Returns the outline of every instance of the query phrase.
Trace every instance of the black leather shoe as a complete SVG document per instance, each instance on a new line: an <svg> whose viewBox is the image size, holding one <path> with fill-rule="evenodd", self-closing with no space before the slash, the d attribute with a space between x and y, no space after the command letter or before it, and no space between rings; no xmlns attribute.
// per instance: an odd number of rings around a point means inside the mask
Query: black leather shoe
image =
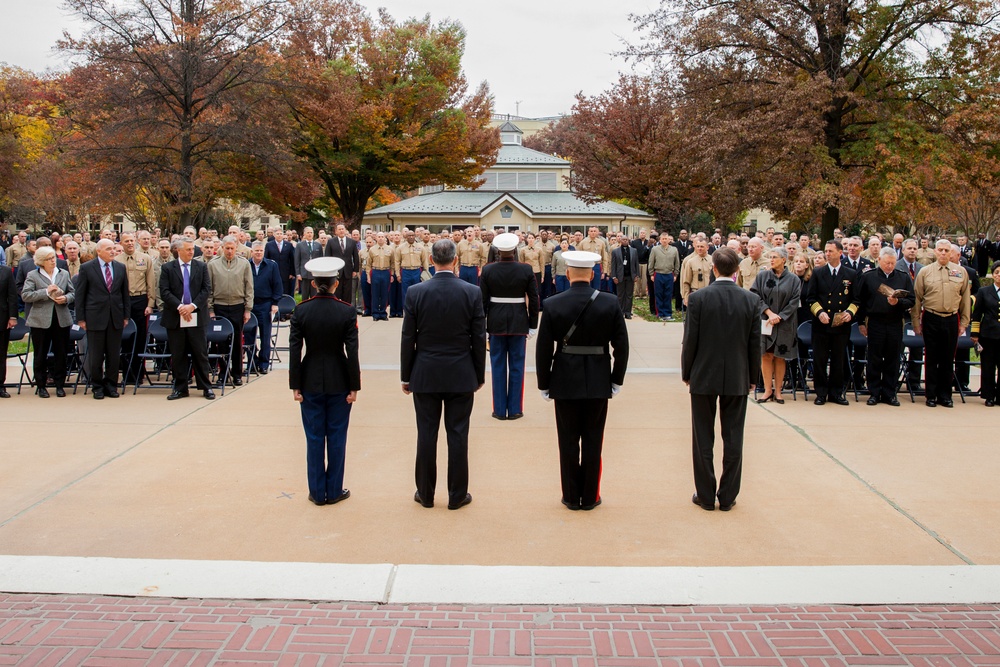
<svg viewBox="0 0 1000 667"><path fill-rule="evenodd" d="M103 400L105 396L104 397L104 392L103 388L95 387L92 391L92 395L95 400Z"/></svg>
<svg viewBox="0 0 1000 667"><path fill-rule="evenodd" d="M522 418L523 418L524 414L522 413L515 413L517 414L508 415L507 420L516 420Z"/></svg>
<svg viewBox="0 0 1000 667"><path fill-rule="evenodd" d="M946 408L953 408L954 404L952 400L950 399L943 399L938 401L938 404Z"/></svg>
<svg viewBox="0 0 1000 667"><path fill-rule="evenodd" d="M263 375L267 375L269 373L269 369L266 367L264 367L259 369L259 373Z"/></svg>
<svg viewBox="0 0 1000 667"><path fill-rule="evenodd" d="M831 403L843 406L847 406L850 405L849 401L845 397L841 396L837 396L829 399Z"/></svg>
<svg viewBox="0 0 1000 667"><path fill-rule="evenodd" d="M714 504L710 505L703 504L700 500L698 495L696 492L692 497L692 502L696 505L707 511L714 511L715 508Z"/></svg>
<svg viewBox="0 0 1000 667"><path fill-rule="evenodd" d="M104 394L107 398L118 398L119 394L114 387L105 387Z"/></svg>
<svg viewBox="0 0 1000 667"><path fill-rule="evenodd" d="M10 398L10 394L4 389L0 389L0 398L7 399L5 398Z"/></svg>
<svg viewBox="0 0 1000 667"><path fill-rule="evenodd" d="M874 406L878 405L880 401L879 400L878 398L874 396L870 396L866 402L868 406Z"/></svg>
<svg viewBox="0 0 1000 667"><path fill-rule="evenodd" d="M318 506L322 506L326 504L328 504L324 501L318 501L311 495L309 495L308 498L309 501Z"/></svg>
<svg viewBox="0 0 1000 667"><path fill-rule="evenodd" d="M204 398L208 400L213 400L215 399L215 395L212 389L204 389L203 394Z"/></svg>
<svg viewBox="0 0 1000 667"><path fill-rule="evenodd" d="M594 509L598 506L602 504L602 499L598 498L595 503L587 505L580 505L580 509L584 511L589 511Z"/></svg>
<svg viewBox="0 0 1000 667"><path fill-rule="evenodd" d="M414 501L418 503L422 506L426 508L432 508L434 505L433 500L429 501L430 502L425 502L418 491L414 493Z"/></svg>
<svg viewBox="0 0 1000 667"><path fill-rule="evenodd" d="M234 377L233 380L233 385L237 387L241 386L243 385L243 381L241 377Z"/></svg>
<svg viewBox="0 0 1000 667"><path fill-rule="evenodd" d="M344 488L342 492L336 499L330 500L328 498L327 504L335 504L345 500L350 497L350 490Z"/></svg>
<svg viewBox="0 0 1000 667"><path fill-rule="evenodd" d="M891 406L895 407L899 407L900 403L896 397L891 398L882 402L889 404Z"/></svg>
<svg viewBox="0 0 1000 667"><path fill-rule="evenodd" d="M167 400L176 400L189 397L189 393L185 391L174 390L167 398Z"/></svg>
<svg viewBox="0 0 1000 667"><path fill-rule="evenodd" d="M719 510L724 512L728 512L729 511L735 506L736 502L735 499L733 502L727 505L723 505L720 500L719 506Z"/></svg>
<svg viewBox="0 0 1000 667"><path fill-rule="evenodd" d="M470 493L467 493L463 499L459 502L455 504L449 503L448 508L450 510L456 510L468 505L472 502L472 497Z"/></svg>
<svg viewBox="0 0 1000 667"><path fill-rule="evenodd" d="M42 398L49 398L50 396L47 390L44 386L39 386L36 390L37 395Z"/></svg>
<svg viewBox="0 0 1000 667"><path fill-rule="evenodd" d="M562 498L561 502L564 506L570 510L575 511L580 510L580 505L577 503L571 503Z"/></svg>
<svg viewBox="0 0 1000 667"><path fill-rule="evenodd" d="M932 398L928 398L925 402L928 407L932 407L932 408L937 406L937 404L936 400Z"/></svg>
<svg viewBox="0 0 1000 667"><path fill-rule="evenodd" d="M66 393L64 388L62 387L57 387L55 391L56 395L56 396L61 398L66 397Z"/></svg>
<svg viewBox="0 0 1000 667"><path fill-rule="evenodd" d="M505 420L508 418L505 416L501 416L494 412L494 413L491 414L492 418L499 420Z"/></svg>
<svg viewBox="0 0 1000 667"><path fill-rule="evenodd" d="M822 397L818 397L814 400L814 404L819 406L821 405L825 405L826 401L826 398Z"/></svg>
<svg viewBox="0 0 1000 667"><path fill-rule="evenodd" d="M993 407L995 404L993 400L988 399L987 398L983 404L987 407ZM5 398L9 396L5 396L6 392L2 392L1 394L0 392L0 398Z"/></svg>

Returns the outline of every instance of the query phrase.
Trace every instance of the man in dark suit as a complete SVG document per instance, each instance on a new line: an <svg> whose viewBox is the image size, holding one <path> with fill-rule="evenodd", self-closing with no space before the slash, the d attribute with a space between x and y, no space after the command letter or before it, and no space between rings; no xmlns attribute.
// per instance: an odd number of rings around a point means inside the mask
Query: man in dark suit
<svg viewBox="0 0 1000 667"><path fill-rule="evenodd" d="M986 277L989 273L989 269L993 252L994 244L988 240L987 235L983 232L979 232L975 245L974 259L979 277Z"/></svg>
<svg viewBox="0 0 1000 667"><path fill-rule="evenodd" d="M81 265L76 286L76 316L79 326L86 331L88 370L94 398L99 400L105 397L118 398L117 389L123 330L128 321L131 304L126 267L120 263L114 262L114 243L108 239L101 239L96 246L96 258Z"/></svg>
<svg viewBox="0 0 1000 667"><path fill-rule="evenodd" d="M162 303L161 322L167 331L174 387L167 400L175 400L189 396L189 374L192 367L196 380L196 385L206 399L211 400L215 398L209 373L207 337L206 333L209 320L208 298L211 291L211 284L206 263L193 261L195 247L192 239L182 238L172 242L172 249L176 254L177 260L162 265L159 284Z"/></svg>
<svg viewBox="0 0 1000 667"><path fill-rule="evenodd" d="M610 274L616 289L619 306L626 319L632 319L632 307L636 281L640 277L639 270L638 254L637 250L627 243L623 243L611 251Z"/></svg>
<svg viewBox="0 0 1000 667"><path fill-rule="evenodd" d="M688 233L686 229L681 229L678 234L678 239L672 243L677 250L679 262L683 263L684 259L689 255L694 252L694 246L692 242L688 237ZM680 281L674 281L673 291L675 307L674 310L678 312L685 310L680 288Z"/></svg>
<svg viewBox="0 0 1000 667"><path fill-rule="evenodd" d="M591 510L601 504L600 485L603 438L608 409L608 400L618 393L624 381L629 353L628 334L623 314L615 297L590 287L594 264L600 260L599 254L582 251L568 251L561 254L567 265L567 277L571 284L569 289L549 298L542 315L536 349L536 376L539 389L546 400L554 400L561 473L562 503L570 510ZM609 345L614 357L613 368Z"/></svg>
<svg viewBox="0 0 1000 667"><path fill-rule="evenodd" d="M304 301L315 295L315 290L312 286L312 277L304 266L311 260L324 255L324 249L321 243L314 239L314 231L312 227L305 227L303 231L303 238L295 247L295 268L296 278L299 282L299 291Z"/></svg>
<svg viewBox="0 0 1000 667"><path fill-rule="evenodd" d="M345 224L338 224L334 236L328 240L325 252L326 256L332 256L343 260L345 264L338 282L336 297L348 303L352 303L353 297L352 291L353 279L358 277L360 269L360 261L358 245L349 235Z"/></svg>
<svg viewBox="0 0 1000 667"><path fill-rule="evenodd" d="M276 262L264 258L265 244L256 240L251 247L251 267L254 285L254 298L252 310L258 324L258 333L260 341L255 362L256 367L261 374L267 374L269 370L271 347L272 318L278 311L278 302L283 295L283 287L280 277L280 271Z"/></svg>
<svg viewBox="0 0 1000 667"><path fill-rule="evenodd" d="M4 387L6 380L6 355L10 340L10 330L16 325L18 313L18 297L15 287L15 279L12 271L6 266L0 266L0 348L4 353L3 362L0 362L0 398L10 398L9 394Z"/></svg>
<svg viewBox="0 0 1000 667"><path fill-rule="evenodd" d="M264 257L273 261L278 265L284 294L293 295L296 277L295 250L291 242L285 240L283 232L279 227L273 231L275 237L267 242Z"/></svg>
<svg viewBox="0 0 1000 667"><path fill-rule="evenodd" d="M350 497L350 491L343 486L346 445L351 408L361 387L361 373L359 364L357 314L353 306L331 296L342 266L342 259L321 257L310 261L308 271L314 278L317 296L298 305L291 316L289 340L289 384L294 400L300 403L307 445L307 472L310 501L317 505L335 504Z"/></svg>
<svg viewBox="0 0 1000 667"><path fill-rule="evenodd" d="M843 246L838 238L826 242L825 251L826 265L815 270L808 285L806 304L813 316L812 340L814 363L815 405L822 405L828 401L840 405L850 405L845 396L845 371L848 345L853 318L859 308L854 287L856 274L841 263ZM831 367L827 373L827 361Z"/></svg>
<svg viewBox="0 0 1000 667"><path fill-rule="evenodd" d="M523 417L523 388L526 342L536 332L538 325L539 301L536 281L530 265L517 261L518 237L510 232L495 236L492 243L499 253L499 261L485 265L479 278L489 337L493 401L492 417L499 420L515 420Z"/></svg>
<svg viewBox="0 0 1000 667"><path fill-rule="evenodd" d="M692 418L693 462L696 493L692 497L693 503L706 510L714 510L717 496L720 510L727 511L733 507L740 489L744 427L748 393L752 391L760 372L761 352L761 305L758 296L736 285L733 279L739 268L739 257L731 248L721 248L713 254L713 272L716 278L709 286L690 294L682 347L682 380L689 386ZM724 451L722 474L717 487L713 460L714 428L717 403L719 410Z"/></svg>
<svg viewBox="0 0 1000 667"><path fill-rule="evenodd" d="M980 395L984 400L985 407L993 407L998 399L997 390L997 371L1000 358L1000 261L992 265L993 284L979 289L971 318L971 337L981 348L981 384Z"/></svg>
<svg viewBox="0 0 1000 667"><path fill-rule="evenodd" d="M443 408L448 445L448 509L458 509L472 502L472 496L468 492L468 433L475 393L485 382L485 356L486 350L485 317L480 289L457 278L454 273L458 261L456 244L444 238L433 245L431 255L436 271L433 278L408 289L404 310L401 338L401 377L403 393L413 396L417 424L416 491L413 499L425 507L433 507L436 473L437 438ZM337 239L330 239L330 244L338 243Z"/></svg>

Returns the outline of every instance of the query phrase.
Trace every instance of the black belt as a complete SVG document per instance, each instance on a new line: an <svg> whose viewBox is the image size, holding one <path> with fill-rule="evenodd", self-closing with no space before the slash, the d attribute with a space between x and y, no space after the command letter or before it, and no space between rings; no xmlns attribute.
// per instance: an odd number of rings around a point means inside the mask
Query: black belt
<svg viewBox="0 0 1000 667"><path fill-rule="evenodd" d="M564 346L559 351L566 354L581 355L589 355L594 356L607 354L603 346Z"/></svg>

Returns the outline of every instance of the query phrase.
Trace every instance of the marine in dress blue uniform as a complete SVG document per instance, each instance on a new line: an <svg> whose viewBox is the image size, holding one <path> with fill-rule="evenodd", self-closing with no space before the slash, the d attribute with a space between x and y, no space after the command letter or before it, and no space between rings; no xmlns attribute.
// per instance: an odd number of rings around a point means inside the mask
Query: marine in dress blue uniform
<svg viewBox="0 0 1000 667"><path fill-rule="evenodd" d="M352 305L333 296L339 272L344 266L343 260L333 257L323 257L309 261L305 267L312 275L318 295L298 305L293 312L290 322L289 346L290 350L289 383L294 398L300 405L307 446L307 473L310 499L315 505L335 504L349 497L351 492L343 487L346 444L351 408L361 387L358 351L357 313ZM307 350L303 359L303 342Z"/></svg>
<svg viewBox="0 0 1000 667"><path fill-rule="evenodd" d="M483 266L480 282L490 344L490 358L492 371L493 417L500 420L517 419L523 417L523 387L526 341L537 332L539 305L535 277L530 266L516 261L517 235L505 233L494 238L493 245L499 252L499 261Z"/></svg>

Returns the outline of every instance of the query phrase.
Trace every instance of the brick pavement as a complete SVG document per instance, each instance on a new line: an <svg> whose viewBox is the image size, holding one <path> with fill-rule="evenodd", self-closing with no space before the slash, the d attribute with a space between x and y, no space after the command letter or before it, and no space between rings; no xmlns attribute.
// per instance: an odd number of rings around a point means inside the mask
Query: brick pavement
<svg viewBox="0 0 1000 667"><path fill-rule="evenodd" d="M714 607L385 605L262 601L180 600L82 596L0 595L0 665L219 665L451 667L489 666L566 667L616 667L665 666L688 667L762 666L827 667L854 665L974 666L1000 664L1000 605L944 606L906 606Z"/></svg>

